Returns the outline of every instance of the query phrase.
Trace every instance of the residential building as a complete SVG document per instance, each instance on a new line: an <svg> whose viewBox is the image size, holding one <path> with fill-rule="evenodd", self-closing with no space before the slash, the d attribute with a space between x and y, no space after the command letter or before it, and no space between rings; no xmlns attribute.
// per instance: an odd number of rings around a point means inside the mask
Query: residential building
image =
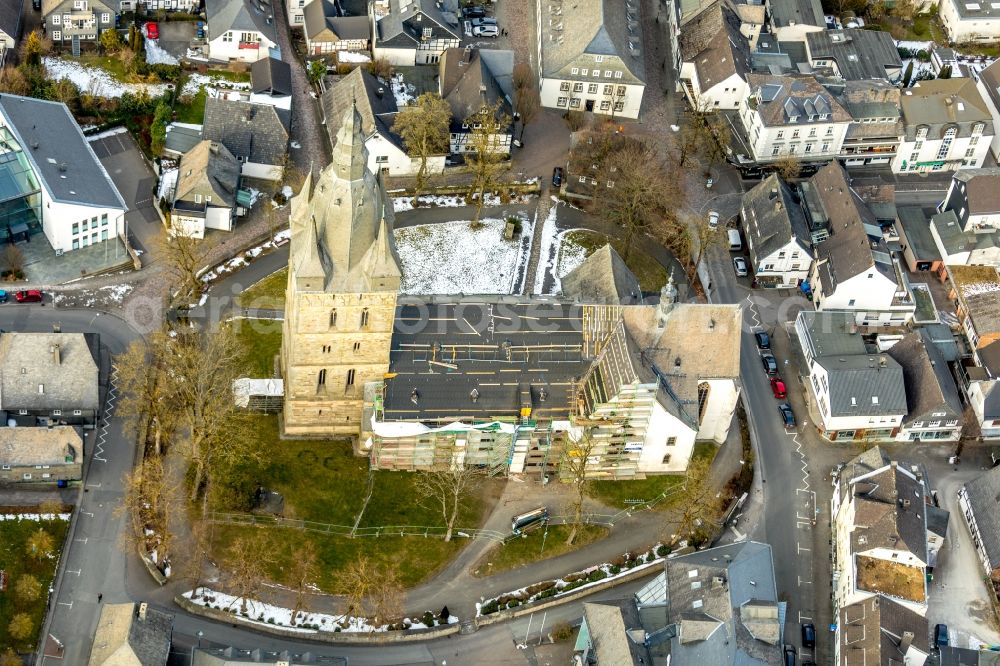
<svg viewBox="0 0 1000 666"><path fill-rule="evenodd" d="M1000 582L1000 467L994 467L968 482L959 490L958 498L965 522L971 534L973 544L985 574L994 582Z"/></svg>
<svg viewBox="0 0 1000 666"><path fill-rule="evenodd" d="M83 440L76 428L69 426L56 426L49 428L30 428L8 427L0 428L0 481L11 482L51 483L77 481L81 480L84 451Z"/></svg>
<svg viewBox="0 0 1000 666"><path fill-rule="evenodd" d="M645 635L635 602L630 599L619 601L584 602L583 607L583 615L580 629L575 642L574 653L580 664L587 664L621 666L638 666L652 663L649 653L644 644Z"/></svg>
<svg viewBox="0 0 1000 666"><path fill-rule="evenodd" d="M951 286L949 295L956 307L956 314L970 351L969 358L963 360L961 366L963 386L980 428L980 436L984 439L1000 439L1000 279L995 266L948 266L948 274Z"/></svg>
<svg viewBox="0 0 1000 666"><path fill-rule="evenodd" d="M818 312L802 311L796 319L795 329L805 361L804 371L808 379L808 397L820 419L813 424L824 437L831 440L862 441L892 440L897 437L904 417L909 414L902 367L893 358L867 346L858 331L853 314L842 312Z"/></svg>
<svg viewBox="0 0 1000 666"><path fill-rule="evenodd" d="M973 80L966 78L919 81L911 88L903 92L901 101L904 135L891 167L894 173L952 170L981 167L984 161L994 134L993 121L988 109Z"/></svg>
<svg viewBox="0 0 1000 666"><path fill-rule="evenodd" d="M393 66L409 66L421 64L437 64L444 51L450 48L459 48L462 36L459 24L457 2L444 3L433 0L374 0L370 5L371 21L374 25L372 40L374 58L386 58Z"/></svg>
<svg viewBox="0 0 1000 666"><path fill-rule="evenodd" d="M0 238L10 241L20 241L41 232L58 255L63 253L115 239L124 234L124 216L127 206L74 119L64 104L7 94L0 97L0 145L3 155L0 173L7 184L3 195L5 202L0 212Z"/></svg>
<svg viewBox="0 0 1000 666"><path fill-rule="evenodd" d="M859 29L839 29L810 32L806 35L806 48L810 65L817 70L828 70L831 75L849 81L888 81L896 84L902 76L902 62L892 36L887 32Z"/></svg>
<svg viewBox="0 0 1000 666"><path fill-rule="evenodd" d="M769 32L773 34L778 41L785 42L804 42L808 34L821 31L826 29L825 17L819 0L766 0L764 4L767 12Z"/></svg>
<svg viewBox="0 0 1000 666"><path fill-rule="evenodd" d="M250 207L250 194L239 192L241 164L223 144L204 140L181 158L178 167L179 171L171 209L170 225L172 234L204 239L206 229L232 231L236 217Z"/></svg>
<svg viewBox="0 0 1000 666"><path fill-rule="evenodd" d="M900 326L912 319L916 307L909 287L891 255L875 215L848 184L844 168L836 161L822 168L810 179L811 189L806 203L822 210L822 216L828 220L829 237L814 246L815 259L809 282L814 294L813 303L817 310L850 311L859 325Z"/></svg>
<svg viewBox="0 0 1000 666"><path fill-rule="evenodd" d="M19 426L75 425L93 429L98 419L99 399L97 358L98 342L96 335L61 333L26 333L11 332L0 335L0 406L5 424L14 421Z"/></svg>
<svg viewBox="0 0 1000 666"><path fill-rule="evenodd" d="M23 8L24 0L10 0L0 8L0 67L4 64L8 55L17 44L21 36Z"/></svg>
<svg viewBox="0 0 1000 666"><path fill-rule="evenodd" d="M837 610L835 663L839 666L853 666L857 664L904 664L908 666L924 666L931 651L929 640L930 633L928 623L925 617L885 595L879 594L841 607Z"/></svg>
<svg viewBox="0 0 1000 666"><path fill-rule="evenodd" d="M670 664L701 664L719 666L765 666L781 663L786 610L786 602L779 600L775 580L772 550L768 544L746 541L669 558L665 562L665 571L638 591L635 596L640 615L646 617L665 612L666 626L649 637L649 644L669 641Z"/></svg>
<svg viewBox="0 0 1000 666"><path fill-rule="evenodd" d="M846 167L888 165L897 152L904 133L900 109L900 88L885 81L868 80L864 81L844 81L838 99L851 116L852 120L844 139L840 157Z"/></svg>
<svg viewBox="0 0 1000 666"><path fill-rule="evenodd" d="M720 0L710 5L687 23L680 37L682 64L680 76L687 99L693 108L703 110L736 109L747 92L746 75L751 70L750 51L747 39L741 32L741 20L735 9Z"/></svg>
<svg viewBox="0 0 1000 666"><path fill-rule="evenodd" d="M930 224L930 231L938 251L945 266L978 265L1000 266L1000 233L991 227L987 226L977 232L972 230L963 231L955 210L947 210L932 216Z"/></svg>
<svg viewBox="0 0 1000 666"><path fill-rule="evenodd" d="M290 29L303 28L305 21L305 8L307 4L311 4L311 0L286 0L285 5L286 5L288 26Z"/></svg>
<svg viewBox="0 0 1000 666"><path fill-rule="evenodd" d="M931 64L933 68L935 75L939 75L950 67L950 71L953 76L960 75L959 64L956 52L951 48L932 42L930 48Z"/></svg>
<svg viewBox="0 0 1000 666"><path fill-rule="evenodd" d="M747 77L749 93L740 100L739 114L751 154L737 158L744 162L762 164L778 161L791 156L800 161L828 161L840 154L849 127L852 121L851 115L835 97L812 75L778 75L749 73Z"/></svg>
<svg viewBox="0 0 1000 666"><path fill-rule="evenodd" d="M392 176L415 176L420 167L420 159L410 157L401 138L392 128L398 109L389 84L369 74L365 68L358 67L328 88L321 98L327 136L331 145L335 145L339 128L334 120L343 117L352 104L356 107L362 118L362 130L368 157L368 168L374 173L381 173ZM427 162L428 174L441 174L445 168L446 152L441 154L429 156Z"/></svg>
<svg viewBox="0 0 1000 666"><path fill-rule="evenodd" d="M899 206L897 210L896 232L899 238L902 259L906 262L909 272L929 271L935 274L940 279L944 279L946 271L945 264L937 245L937 241L931 231L930 222L922 209L918 206Z"/></svg>
<svg viewBox="0 0 1000 666"><path fill-rule="evenodd" d="M990 148L995 159L1000 159L1000 138L996 129L1000 124L1000 66L995 62L975 75L976 86L992 120L993 133L990 139Z"/></svg>
<svg viewBox="0 0 1000 666"><path fill-rule="evenodd" d="M467 47L463 49L449 49L442 54L439 67L439 94L448 104L451 109L450 140L450 153L455 154L474 152L478 149L472 142L473 123L471 118L483 109L497 106L497 119L506 118L509 122L490 138L491 153L510 154L513 126L513 78L514 52L507 50L481 49Z"/></svg>
<svg viewBox="0 0 1000 666"><path fill-rule="evenodd" d="M904 441L937 442L958 440L961 436L963 416L963 407L954 378L944 357L925 331L917 330L907 334L888 349L887 354L898 362L902 369L908 412L904 418L897 440Z"/></svg>
<svg viewBox="0 0 1000 666"><path fill-rule="evenodd" d="M290 111L271 105L209 97L206 102L202 133L202 139L223 144L242 165L241 172L244 177L272 180L281 180L288 151L290 120Z"/></svg>
<svg viewBox="0 0 1000 666"><path fill-rule="evenodd" d="M224 62L235 61L252 63L272 55L278 56L277 38L272 5L253 0L205 0L205 11L207 18L208 55L211 60Z"/></svg>
<svg viewBox="0 0 1000 666"><path fill-rule="evenodd" d="M787 185L778 175L772 174L743 195L740 215L755 278L759 286L794 288L808 278L812 260L811 251L811 239L805 216L800 205Z"/></svg>
<svg viewBox="0 0 1000 666"><path fill-rule="evenodd" d="M576 5L565 7L563 1L538 0L538 40L537 49L541 106L551 108L592 112L613 117L638 118L645 86L640 3L636 0L626 0L623 11L622 2L614 0L582 0Z"/></svg>
<svg viewBox="0 0 1000 666"><path fill-rule="evenodd" d="M831 511L834 540L834 605L840 609L882 596L921 616L925 616L927 607L928 532L926 507L931 504L921 468L890 461L881 448L876 446L857 456L835 477Z"/></svg>
<svg viewBox="0 0 1000 666"><path fill-rule="evenodd" d="M371 47L371 24L368 15L354 16L341 16L332 0L311 0L304 10L304 29L308 55L324 55L342 51L369 51Z"/></svg>
<svg viewBox="0 0 1000 666"><path fill-rule="evenodd" d="M939 6L939 17L950 43L987 42L992 42L1000 38L1000 11L988 2L972 2L965 0L943 0Z"/></svg>
<svg viewBox="0 0 1000 666"><path fill-rule="evenodd" d="M766 24L766 13L764 5L738 4L733 7L740 21L740 32L746 40L750 51L756 50L758 40L761 34L763 28Z"/></svg>
<svg viewBox="0 0 1000 666"><path fill-rule="evenodd" d="M43 0L41 9L44 32L59 47L75 44L74 49L78 48L81 42L96 43L101 32L115 27L116 8L111 0Z"/></svg>
<svg viewBox="0 0 1000 666"><path fill-rule="evenodd" d="M983 231L1000 229L1000 167L977 169L964 169L955 173L944 199L938 207L939 213L948 210L955 211L957 221L962 231Z"/></svg>
<svg viewBox="0 0 1000 666"><path fill-rule="evenodd" d="M292 83L291 66L278 58L268 57L257 61L251 65L251 82L250 93L246 101L256 104L264 104L274 106L281 109L290 110L292 105Z"/></svg>
<svg viewBox="0 0 1000 666"><path fill-rule="evenodd" d="M165 666L169 657L173 623L173 615L149 608L147 604L124 603L120 604L106 604L102 606L88 664L92 666L117 666L123 664L138 664L142 666Z"/></svg>

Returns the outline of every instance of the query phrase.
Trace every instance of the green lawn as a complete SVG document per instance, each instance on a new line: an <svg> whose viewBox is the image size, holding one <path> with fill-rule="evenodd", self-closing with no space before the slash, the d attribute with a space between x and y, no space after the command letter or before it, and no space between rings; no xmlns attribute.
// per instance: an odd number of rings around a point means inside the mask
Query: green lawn
<svg viewBox="0 0 1000 666"><path fill-rule="evenodd" d="M7 573L7 591L0 594L0 646L10 646L20 651L27 651L33 648L46 610L47 591L52 579L69 522L59 520L51 521L0 521L0 569ZM26 545L30 536L40 528L51 535L56 553L51 557L40 561L26 556ZM32 575L39 581L42 592L41 596L32 602L22 603L15 598L14 589L22 575ZM17 641L8 634L8 626L12 618L18 613L26 613L30 616L33 627L28 640Z"/></svg>
<svg viewBox="0 0 1000 666"><path fill-rule="evenodd" d="M240 307L258 309L284 309L285 293L288 276L288 269L284 268L261 280L244 291L237 297Z"/></svg>
<svg viewBox="0 0 1000 666"><path fill-rule="evenodd" d="M636 276L643 291L648 292L658 292L666 283L668 277L667 270L648 254L638 249L633 249L626 263ZM624 258L626 254L623 243L619 240L609 238L603 235L588 231L574 231L566 235L564 242L573 243L585 249L588 256L608 242Z"/></svg>
<svg viewBox="0 0 1000 666"><path fill-rule="evenodd" d="M354 456L349 443L340 441L314 441L278 440L277 417L262 415L253 430L264 461L260 468L239 470L234 476L238 486L213 498L215 509L244 511L257 483L282 494L285 500L284 516L324 523L352 526L362 507L367 487L368 459ZM449 562L467 542L462 538L446 544L441 538L408 537L348 538L280 528L259 528L216 525L215 530L217 556L223 557L225 548L237 534L256 533L264 542L261 547L280 553L278 561L286 565L298 540L307 539L317 545L323 570L319 584L325 590L339 592L337 574L350 561L364 554L376 562L399 564L402 579L408 586L420 582ZM403 472L375 472L373 492L360 526L440 526L444 524L441 514L433 505L421 501L414 487L415 474ZM458 527L479 527L501 490L502 480L482 482L476 494L464 501L457 523ZM282 565L277 563L270 572L277 582L287 582Z"/></svg>
<svg viewBox="0 0 1000 666"><path fill-rule="evenodd" d="M204 119L205 105L207 94L204 88L200 88L198 92L193 96L181 98L174 106L174 110L176 114L176 121L183 123L202 124Z"/></svg>
<svg viewBox="0 0 1000 666"><path fill-rule="evenodd" d="M126 71L123 63L121 59L114 57L99 55L95 53L84 53L78 58L66 57L65 59L79 62L84 65L94 67L101 69L107 73L113 78L118 81L126 83L130 82L130 76Z"/></svg>
<svg viewBox="0 0 1000 666"><path fill-rule="evenodd" d="M245 365L249 373L258 378L268 378L274 376L274 357L280 352L282 322L278 321L254 319L235 319L232 324L236 329L238 338L245 348Z"/></svg>
<svg viewBox="0 0 1000 666"><path fill-rule="evenodd" d="M474 575L485 577L519 567L544 559L553 558L578 549L608 536L610 530L604 526L584 525L571 546L567 546L565 542L571 527L557 524L546 529L536 529L527 533L520 538L515 538L488 551L478 563Z"/></svg>
<svg viewBox="0 0 1000 666"><path fill-rule="evenodd" d="M587 491L588 495L609 507L616 509L622 509L656 499L664 493L668 493L678 488L686 480L683 474L652 475L644 479L625 481L596 481L589 483ZM711 442L696 442L692 455L693 460L712 460L719 448ZM676 492L654 506L657 511L671 508L678 499L685 495Z"/></svg>

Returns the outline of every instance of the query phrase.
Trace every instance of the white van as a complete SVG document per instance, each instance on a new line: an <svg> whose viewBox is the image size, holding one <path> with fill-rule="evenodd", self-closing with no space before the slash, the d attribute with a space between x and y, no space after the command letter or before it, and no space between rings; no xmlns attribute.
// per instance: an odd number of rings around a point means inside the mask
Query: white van
<svg viewBox="0 0 1000 666"><path fill-rule="evenodd" d="M742 250L742 244L740 234L737 229L728 229L727 232L729 244L729 251L738 251Z"/></svg>

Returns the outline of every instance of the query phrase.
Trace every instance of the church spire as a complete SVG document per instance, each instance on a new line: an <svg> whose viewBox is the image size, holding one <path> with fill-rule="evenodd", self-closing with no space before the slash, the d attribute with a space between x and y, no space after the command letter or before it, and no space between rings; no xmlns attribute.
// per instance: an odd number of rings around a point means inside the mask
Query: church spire
<svg viewBox="0 0 1000 666"><path fill-rule="evenodd" d="M347 180L358 180L364 177L368 156L364 143L363 123L361 115L354 100L344 115L333 152L332 163L336 165L338 175Z"/></svg>

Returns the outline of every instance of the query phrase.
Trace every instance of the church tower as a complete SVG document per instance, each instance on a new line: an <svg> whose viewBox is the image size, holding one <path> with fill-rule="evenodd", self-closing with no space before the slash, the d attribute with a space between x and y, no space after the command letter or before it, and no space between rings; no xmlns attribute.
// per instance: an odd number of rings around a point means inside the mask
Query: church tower
<svg viewBox="0 0 1000 666"><path fill-rule="evenodd" d="M388 368L397 297L402 273L393 237L393 209L380 181L368 169L360 115L353 104L343 118L331 161L314 182L310 173L298 195L291 199L289 271L280 363L285 389L282 434L294 437L356 436L360 434L364 387L367 382L381 381Z"/></svg>

